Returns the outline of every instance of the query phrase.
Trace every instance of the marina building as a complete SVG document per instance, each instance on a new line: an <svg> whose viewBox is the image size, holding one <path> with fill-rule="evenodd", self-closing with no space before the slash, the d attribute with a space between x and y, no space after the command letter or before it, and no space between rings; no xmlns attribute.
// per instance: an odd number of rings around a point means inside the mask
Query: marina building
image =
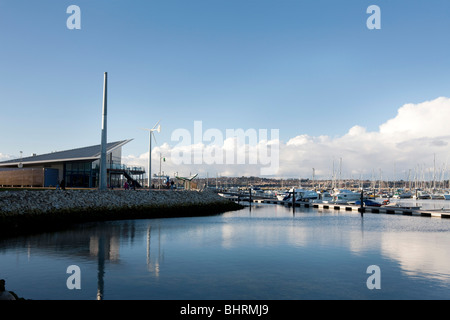
<svg viewBox="0 0 450 320"><path fill-rule="evenodd" d="M33 156L0 162L0 186L7 187L57 187L64 179L65 187L82 188L96 188L99 184L101 145L85 147L39 155L33 154ZM108 187L121 187L125 181L131 181L138 187L142 186L144 179L145 169L141 167L129 167L125 164L122 164L122 147L133 140L124 140L120 141L107 143L106 149L107 175Z"/></svg>

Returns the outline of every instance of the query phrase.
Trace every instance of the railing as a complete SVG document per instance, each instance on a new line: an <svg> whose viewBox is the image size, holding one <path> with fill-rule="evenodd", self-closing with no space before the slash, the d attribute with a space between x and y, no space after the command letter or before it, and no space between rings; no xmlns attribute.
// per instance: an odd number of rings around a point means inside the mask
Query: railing
<svg viewBox="0 0 450 320"><path fill-rule="evenodd" d="M127 167L127 171L128 170L132 172L134 171L145 172L145 168L143 167L139 167L141 166L137 167L136 166L134 167Z"/></svg>
<svg viewBox="0 0 450 320"><path fill-rule="evenodd" d="M135 171L141 172L145 172L145 168L139 166L129 167L126 165L125 164L121 164L109 163L108 165L108 169L118 170L122 170L130 172L137 172Z"/></svg>

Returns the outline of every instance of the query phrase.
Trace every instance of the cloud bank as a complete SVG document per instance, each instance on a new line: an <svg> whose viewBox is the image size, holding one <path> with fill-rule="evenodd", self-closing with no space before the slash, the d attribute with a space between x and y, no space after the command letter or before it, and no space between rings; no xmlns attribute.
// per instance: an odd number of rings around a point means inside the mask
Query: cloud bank
<svg viewBox="0 0 450 320"><path fill-rule="evenodd" d="M450 138L450 98L440 97L439 98L417 104L405 104L399 108L396 116L381 124L377 131L370 132L358 125L352 126L345 135L336 137L301 134L290 139L286 142L272 139L266 137L237 146L232 137L228 137L218 144L210 140L181 145L176 141L155 147L152 151L152 173L159 173L159 154L165 155L166 161L161 163L161 170L170 175L177 173L183 175L198 173L202 176L257 176L261 176L261 168L267 167L267 163L248 161L257 157L261 148L269 148L279 145L279 165L272 177L311 178L314 167L316 178L330 179L334 169L335 175L341 167L341 178L370 178L374 173L378 178L381 172L383 178L392 179L395 171L395 179L405 179L419 173L422 177L429 178L434 168L434 159L436 159L436 167L442 175L447 168ZM212 155L219 150L225 154L234 142L234 153L247 157L245 163L210 162L194 163L182 163L171 161L170 155L188 151ZM129 155L124 157L123 162L131 165L148 166L148 152L137 156Z"/></svg>
<svg viewBox="0 0 450 320"><path fill-rule="evenodd" d="M0 153L0 162L2 161L6 161L11 159L13 158L9 155L5 155L7 154Z"/></svg>

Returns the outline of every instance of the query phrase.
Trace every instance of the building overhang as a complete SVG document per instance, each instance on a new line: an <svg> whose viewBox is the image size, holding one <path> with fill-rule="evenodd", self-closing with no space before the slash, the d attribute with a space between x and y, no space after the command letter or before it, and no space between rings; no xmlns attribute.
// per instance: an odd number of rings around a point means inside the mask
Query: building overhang
<svg viewBox="0 0 450 320"><path fill-rule="evenodd" d="M0 167L17 167L20 165L24 166L28 166L59 163L79 161L94 161L100 159L100 145L98 145L98 152L93 153L90 155L83 154L83 151L88 148L94 149L95 150L97 146L93 146L84 148L80 148L71 150L58 152L36 156L29 157L21 159L17 159L0 162ZM107 150L107 154L108 154L130 142L132 139L125 140L111 143ZM69 153L75 156L67 157L61 156L64 152ZM77 150L81 154L84 156L76 156Z"/></svg>
<svg viewBox="0 0 450 320"><path fill-rule="evenodd" d="M94 161L98 159L98 157L89 157L87 158L71 158L65 159L47 160L35 161L19 162L21 161L14 162L10 162L6 164L1 164L0 162L0 167L16 167L20 165L21 164L25 166L36 165L44 164L49 163L59 163L75 161Z"/></svg>

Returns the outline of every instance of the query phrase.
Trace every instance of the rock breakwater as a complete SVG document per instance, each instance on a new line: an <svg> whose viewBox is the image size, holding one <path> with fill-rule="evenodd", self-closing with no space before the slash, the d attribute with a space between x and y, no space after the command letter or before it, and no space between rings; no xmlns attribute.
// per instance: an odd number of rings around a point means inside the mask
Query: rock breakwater
<svg viewBox="0 0 450 320"><path fill-rule="evenodd" d="M75 223L123 219L131 219L196 216L220 214L224 212L241 208L241 206L227 200L210 191L180 191L110 190L106 191L90 190L46 190L38 191L20 190L18 191L6 191L0 192L0 237L8 236L25 233L48 231L57 228L67 227Z"/></svg>

